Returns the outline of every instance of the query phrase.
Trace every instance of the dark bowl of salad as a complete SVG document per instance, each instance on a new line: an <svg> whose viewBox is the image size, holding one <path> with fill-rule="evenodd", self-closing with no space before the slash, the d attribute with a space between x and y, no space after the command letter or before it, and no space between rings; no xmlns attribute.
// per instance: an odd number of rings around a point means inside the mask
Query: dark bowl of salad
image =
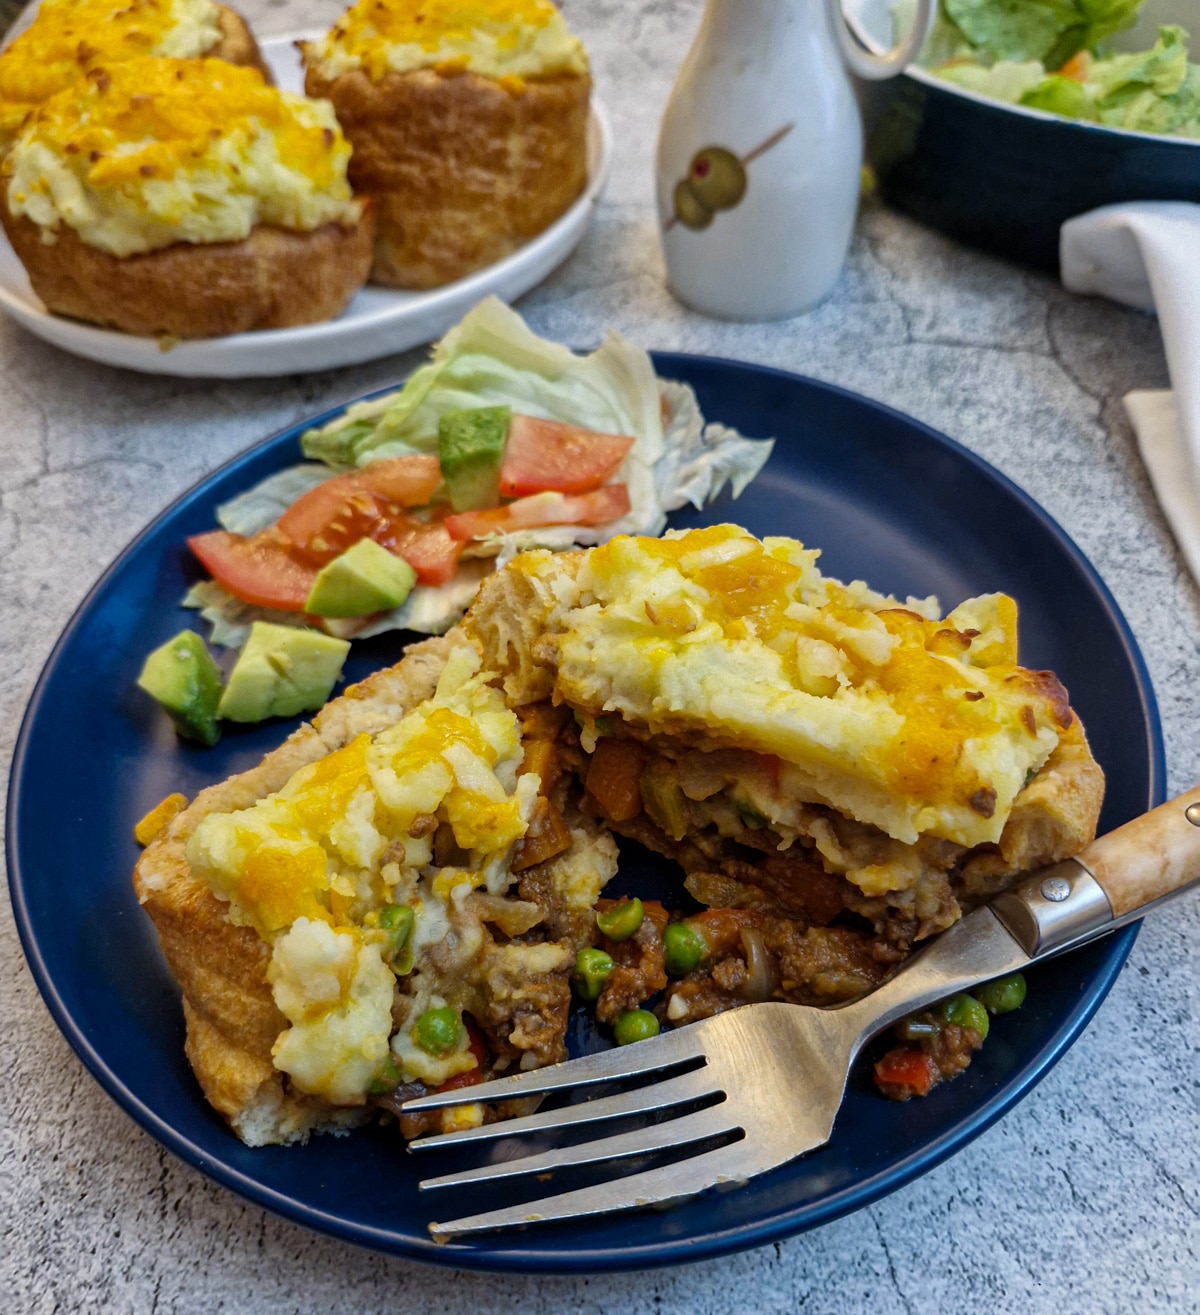
<svg viewBox="0 0 1200 1315"><path fill-rule="evenodd" d="M1057 271L1060 227L1068 219L1103 205L1142 200L1200 201L1200 66L1188 60L1189 27L1200 38L1200 0L940 0L934 26L917 63L898 79L864 88L869 158L884 199L929 225L964 242L1030 265ZM890 45L891 27L906 28L913 0L860 0L852 17L872 44Z"/></svg>

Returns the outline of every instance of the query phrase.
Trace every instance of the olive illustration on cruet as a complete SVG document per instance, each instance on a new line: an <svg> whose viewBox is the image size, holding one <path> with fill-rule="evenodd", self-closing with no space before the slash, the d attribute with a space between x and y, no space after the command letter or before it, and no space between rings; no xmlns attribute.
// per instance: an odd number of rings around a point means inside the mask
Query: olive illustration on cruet
<svg viewBox="0 0 1200 1315"><path fill-rule="evenodd" d="M788 124L742 157L722 146L710 145L696 152L690 163L687 176L677 183L673 193L674 213L667 225L672 228L676 222L698 232L709 227L718 211L730 209L738 205L744 197L748 183L746 165L782 140L794 125Z"/></svg>

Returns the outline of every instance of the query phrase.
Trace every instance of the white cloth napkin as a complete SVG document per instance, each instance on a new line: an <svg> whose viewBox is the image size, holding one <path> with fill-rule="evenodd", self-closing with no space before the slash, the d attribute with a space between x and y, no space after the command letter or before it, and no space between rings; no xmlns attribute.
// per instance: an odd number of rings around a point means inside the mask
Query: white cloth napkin
<svg viewBox="0 0 1200 1315"><path fill-rule="evenodd" d="M1062 282L1069 291L1106 297L1140 309L1157 311L1173 389L1131 392L1122 399L1138 439L1140 451L1160 504L1194 577L1200 584L1200 205L1181 202L1148 202L1100 208L1064 223L1059 239Z"/></svg>

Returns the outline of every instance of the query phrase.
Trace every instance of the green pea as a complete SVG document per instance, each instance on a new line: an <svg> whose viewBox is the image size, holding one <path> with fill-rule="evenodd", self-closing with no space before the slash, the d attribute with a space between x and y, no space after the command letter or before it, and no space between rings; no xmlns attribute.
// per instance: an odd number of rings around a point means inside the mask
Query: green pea
<svg viewBox="0 0 1200 1315"><path fill-rule="evenodd" d="M379 915L379 924L389 933L388 942L388 954L394 957L405 947L411 935L414 924L414 912L410 906L393 904L384 908Z"/></svg>
<svg viewBox="0 0 1200 1315"><path fill-rule="evenodd" d="M640 927L644 919L644 907L642 901L636 897L630 900L620 902L604 912L596 915L597 926L602 933L612 941L624 941L633 936Z"/></svg>
<svg viewBox="0 0 1200 1315"><path fill-rule="evenodd" d="M660 1027L658 1020L653 1013L642 1009L625 1011L618 1018L614 1026L614 1036L618 1045L626 1045L651 1038L659 1033Z"/></svg>
<svg viewBox="0 0 1200 1315"><path fill-rule="evenodd" d="M600 949L584 948L577 953L574 972L571 980L577 994L582 1000L591 1003L598 999L606 983L612 974L614 967L612 957Z"/></svg>
<svg viewBox="0 0 1200 1315"><path fill-rule="evenodd" d="M391 1091L399 1084L402 1076L393 1059L390 1055L388 1061L373 1080L369 1084L367 1090L370 1095L384 1095Z"/></svg>
<svg viewBox="0 0 1200 1315"><path fill-rule="evenodd" d="M413 1033L416 1044L428 1054L439 1057L448 1053L459 1044L463 1035L463 1024L457 1012L448 1006L426 1010L417 1021Z"/></svg>
<svg viewBox="0 0 1200 1315"><path fill-rule="evenodd" d="M686 923L673 923L666 928L663 936L665 968L669 976L680 977L688 975L699 965L707 950L706 942L698 931Z"/></svg>
<svg viewBox="0 0 1200 1315"><path fill-rule="evenodd" d="M954 997L941 1006L942 1019L948 1024L971 1028L980 1034L981 1038L986 1038L989 1028L989 1019L986 1009L971 995L965 993Z"/></svg>
<svg viewBox="0 0 1200 1315"><path fill-rule="evenodd" d="M414 957L411 943L415 917L413 910L408 905L388 905L379 913L379 924L388 934L388 939L384 952L384 958L398 977L405 975L413 969Z"/></svg>
<svg viewBox="0 0 1200 1315"><path fill-rule="evenodd" d="M974 993L979 1002L992 1014L1002 1014L1010 1012L1020 1007L1026 998L1027 989L1026 982L1022 974L1016 973L985 984L977 988Z"/></svg>

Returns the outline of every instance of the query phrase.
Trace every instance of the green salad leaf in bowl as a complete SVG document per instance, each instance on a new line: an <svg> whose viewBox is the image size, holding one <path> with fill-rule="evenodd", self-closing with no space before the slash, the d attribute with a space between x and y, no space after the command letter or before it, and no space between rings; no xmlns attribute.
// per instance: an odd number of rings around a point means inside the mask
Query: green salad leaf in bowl
<svg viewBox="0 0 1200 1315"><path fill-rule="evenodd" d="M918 61L931 73L966 90L1005 102L1111 127L1200 140L1200 66L1188 60L1188 33L1177 25L1161 26L1152 49L1130 53L1111 53L1111 40L1134 25L1144 0L941 0L934 26ZM906 31L915 8L914 0L900 0L893 8L897 28Z"/></svg>

